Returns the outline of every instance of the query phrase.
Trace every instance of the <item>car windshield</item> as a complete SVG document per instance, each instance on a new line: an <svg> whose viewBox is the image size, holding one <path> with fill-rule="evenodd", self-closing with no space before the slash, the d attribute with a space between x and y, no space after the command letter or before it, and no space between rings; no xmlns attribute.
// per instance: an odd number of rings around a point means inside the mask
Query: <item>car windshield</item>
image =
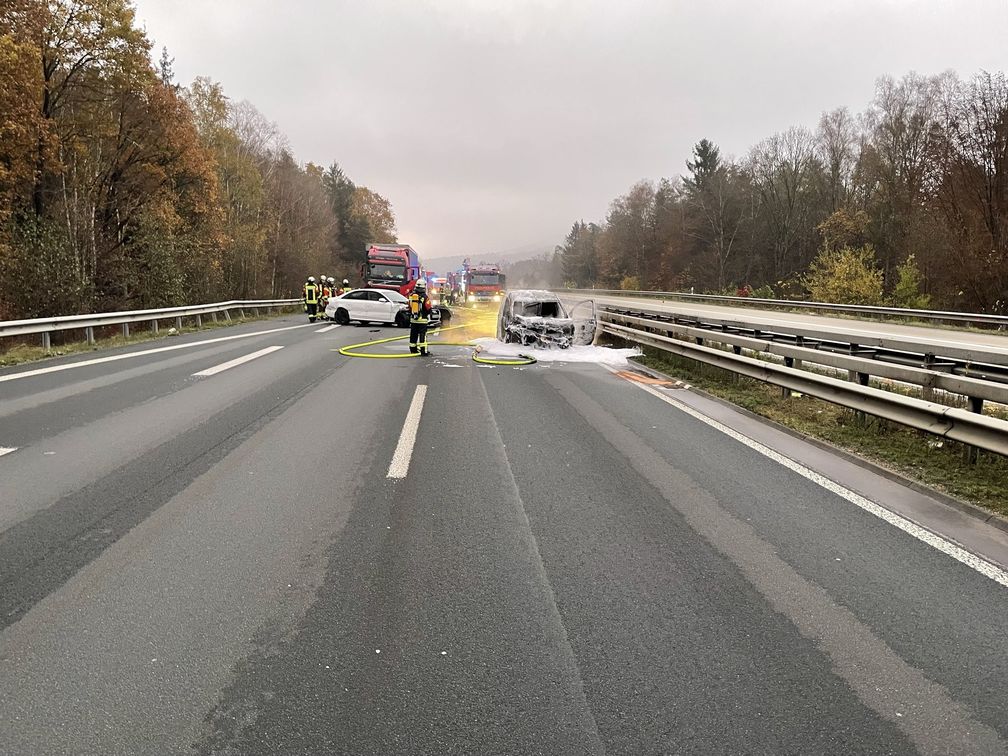
<svg viewBox="0 0 1008 756"><path fill-rule="evenodd" d="M398 292L389 290L387 291L382 291L382 294L387 297L390 301L403 304L408 303L408 299L404 296Z"/></svg>

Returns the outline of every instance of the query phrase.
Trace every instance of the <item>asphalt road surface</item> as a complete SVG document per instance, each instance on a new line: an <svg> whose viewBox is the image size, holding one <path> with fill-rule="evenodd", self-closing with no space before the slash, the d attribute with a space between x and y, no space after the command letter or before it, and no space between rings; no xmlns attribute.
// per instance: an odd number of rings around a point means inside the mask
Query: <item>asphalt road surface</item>
<svg viewBox="0 0 1008 756"><path fill-rule="evenodd" d="M1008 737L1008 534L932 498L686 390L595 364L544 362L524 368L477 366L463 348L443 347L426 360L355 359L338 355L338 346L404 333L386 328L310 326L294 316L0 371L0 752L15 754L311 754L1007 753Z"/></svg>

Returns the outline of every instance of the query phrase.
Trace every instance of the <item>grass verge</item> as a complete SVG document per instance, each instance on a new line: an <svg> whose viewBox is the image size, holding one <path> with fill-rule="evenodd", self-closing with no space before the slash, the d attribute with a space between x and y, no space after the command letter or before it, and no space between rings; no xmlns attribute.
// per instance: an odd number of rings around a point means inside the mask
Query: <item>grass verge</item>
<svg viewBox="0 0 1008 756"><path fill-rule="evenodd" d="M59 356L94 352L117 347L158 340L173 335L213 330L225 327L275 318L276 315L261 314L242 317L233 314L230 322L222 317L216 323L208 318L198 328L194 323L173 334L169 333L169 327L163 327L156 333L148 330L132 331L128 338L124 338L120 333L114 336L96 337L94 344L88 344L84 339L53 347L47 350L40 346L25 344L16 344L0 354L0 368L34 362ZM132 324L138 326L143 324Z"/></svg>
<svg viewBox="0 0 1008 756"><path fill-rule="evenodd" d="M707 392L808 436L828 442L899 474L950 495L1008 517L1008 457L979 451L976 463L967 462L965 445L869 416L863 420L853 411L807 396L783 397L781 388L645 346L640 363L675 377Z"/></svg>

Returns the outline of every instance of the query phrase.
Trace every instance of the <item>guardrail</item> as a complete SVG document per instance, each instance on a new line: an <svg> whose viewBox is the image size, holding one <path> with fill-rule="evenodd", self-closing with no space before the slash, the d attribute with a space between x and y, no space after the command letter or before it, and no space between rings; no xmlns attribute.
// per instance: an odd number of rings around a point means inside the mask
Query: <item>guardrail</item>
<svg viewBox="0 0 1008 756"><path fill-rule="evenodd" d="M978 448L1008 456L1008 422L981 414L982 404L972 405L968 410L910 397L854 382L822 375L797 368L773 363L720 349L611 322L603 318L603 330L608 333L778 386L784 389L810 395L854 410L863 412Z"/></svg>
<svg viewBox="0 0 1008 756"><path fill-rule="evenodd" d="M869 317L889 316L908 319L985 324L1001 328L1008 327L1008 315L915 309L864 305L854 305L792 300L783 300L674 292L586 289L568 289L560 291L592 296L604 295L611 296L666 299L773 308L789 308L844 313Z"/></svg>
<svg viewBox="0 0 1008 756"><path fill-rule="evenodd" d="M217 314L222 313L230 321L230 311L237 310L243 315L245 309L268 309L301 304L301 299L277 299L273 300L239 300L201 305L155 309L62 316L10 321L0 321L0 337L9 337L41 334L43 348L50 349L50 335L55 332L67 330L83 329L88 343L94 343L94 328L115 325L122 325L124 336L129 336L129 324L139 322L149 322L153 332L158 332L158 321L174 318L177 329L182 330L182 318L195 317L198 326L202 324L202 316L209 314L216 322Z"/></svg>

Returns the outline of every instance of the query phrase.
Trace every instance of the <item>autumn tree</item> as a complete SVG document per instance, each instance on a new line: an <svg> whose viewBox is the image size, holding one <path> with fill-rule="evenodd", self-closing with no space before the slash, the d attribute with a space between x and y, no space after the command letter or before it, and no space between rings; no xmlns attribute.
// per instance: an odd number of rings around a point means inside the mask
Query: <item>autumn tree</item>
<svg viewBox="0 0 1008 756"><path fill-rule="evenodd" d="M388 200L347 180L343 190L334 193L325 171L297 162L279 129L248 102L233 103L214 80L201 76L187 88L175 84L171 58L164 49L157 64L151 60L151 43L136 25L130 0L4 0L0 20L0 280L0 318L199 303L227 298L277 297L296 292L308 269L336 270L341 251L338 232L363 223L362 238L376 232L394 238L394 215ZM361 254L355 242L345 256Z"/></svg>
<svg viewBox="0 0 1008 756"><path fill-rule="evenodd" d="M695 245L697 262L694 269L695 278L705 284L723 291L728 281L729 265L737 252L744 225L750 216L751 206L743 189L745 178L736 165L722 162L717 147L704 138L694 147L694 160L686 162L690 174L683 178L685 190L685 203L688 215L688 233Z"/></svg>
<svg viewBox="0 0 1008 756"><path fill-rule="evenodd" d="M580 288L593 285L598 280L598 246L601 230L598 224L576 221L562 244L557 247L556 251L561 263L564 281L574 287Z"/></svg>

